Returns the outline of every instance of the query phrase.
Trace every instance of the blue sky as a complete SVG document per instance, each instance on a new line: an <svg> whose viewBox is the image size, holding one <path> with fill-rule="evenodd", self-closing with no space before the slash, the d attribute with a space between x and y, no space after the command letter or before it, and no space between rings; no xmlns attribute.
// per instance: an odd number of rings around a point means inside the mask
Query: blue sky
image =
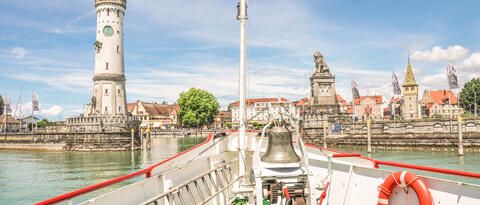
<svg viewBox="0 0 480 205"><path fill-rule="evenodd" d="M475 77L480 77L480 45L477 40L480 35L480 16L478 10L480 1L416 1L412 0L398 1L373 0L367 1L309 0L249 0L249 97L286 97L294 101L309 94L309 77L313 71L312 53L317 50L321 51L337 79L337 92L351 100L350 81L355 80L359 86L361 95L378 94L388 99L392 92L390 72L395 71L402 82L406 65L408 52L412 54L412 62L420 89L446 89L445 63L454 63L461 83ZM223 106L237 98L239 26L235 18L236 0L207 0L197 1L161 0L129 0L125 19L125 54L128 101L142 100L149 101L176 101L179 93L193 87L207 89L215 94ZM39 95L41 106L40 116L58 119L79 114L90 98L94 60L95 22L94 0L17 0L0 2L0 94L9 96L15 101L23 89L23 112L29 112L30 93L35 90Z"/></svg>

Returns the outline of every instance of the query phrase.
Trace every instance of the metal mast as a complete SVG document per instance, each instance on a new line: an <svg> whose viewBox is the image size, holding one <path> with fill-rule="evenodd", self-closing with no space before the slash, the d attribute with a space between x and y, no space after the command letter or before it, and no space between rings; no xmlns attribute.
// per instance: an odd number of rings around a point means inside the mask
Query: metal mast
<svg viewBox="0 0 480 205"><path fill-rule="evenodd" d="M240 52L239 91L239 101L240 105L239 114L239 124L240 126L238 143L239 147L239 176L245 176L245 147L246 117L246 111L245 104L246 92L247 70L246 60L247 48L247 33L246 35L248 18L247 15L247 9L246 0L240 0L237 6L237 18L240 22Z"/></svg>

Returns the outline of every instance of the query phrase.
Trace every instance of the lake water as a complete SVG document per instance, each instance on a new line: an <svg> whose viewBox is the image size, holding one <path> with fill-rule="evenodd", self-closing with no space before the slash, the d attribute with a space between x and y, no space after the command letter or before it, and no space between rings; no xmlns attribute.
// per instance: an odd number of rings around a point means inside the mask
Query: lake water
<svg viewBox="0 0 480 205"><path fill-rule="evenodd" d="M0 151L0 204L31 204L64 193L141 169L160 161L176 153L189 148L202 141L203 138L161 138L153 140L152 150L143 154L139 151L133 152L105 152L89 153L67 152L44 152L22 151ZM383 160L402 162L421 165L426 165L444 168L480 172L480 154L472 153L466 153L465 157L459 158L455 153L405 152L374 152L371 157ZM135 181L142 178L137 178L102 190L91 195L97 195ZM465 178L437 175L433 176L444 177L480 184L480 181ZM367 156L364 150L357 150L353 148L344 148L340 150L359 152ZM433 174L416 171L416 173L432 175ZM85 195L80 201L90 197ZM390 167L382 167L380 168L395 169Z"/></svg>
<svg viewBox="0 0 480 205"><path fill-rule="evenodd" d="M24 151L12 151L0 150L0 205L31 204L37 202L71 191L106 180L130 173L149 166L158 162L174 154L189 148L204 140L204 138L160 138L152 140L152 150L143 154L139 151L131 152L127 151L113 152L46 152ZM137 178L115 186L101 190L102 193L132 182L141 179L141 177ZM100 193L91 193L95 195Z"/></svg>

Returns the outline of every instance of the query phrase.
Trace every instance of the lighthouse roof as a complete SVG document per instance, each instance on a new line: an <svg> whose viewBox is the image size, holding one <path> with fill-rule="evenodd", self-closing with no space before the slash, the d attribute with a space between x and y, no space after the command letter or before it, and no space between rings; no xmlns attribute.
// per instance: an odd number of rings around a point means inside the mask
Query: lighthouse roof
<svg viewBox="0 0 480 205"><path fill-rule="evenodd" d="M120 4L126 6L127 0L95 0L95 4L106 3L113 3Z"/></svg>

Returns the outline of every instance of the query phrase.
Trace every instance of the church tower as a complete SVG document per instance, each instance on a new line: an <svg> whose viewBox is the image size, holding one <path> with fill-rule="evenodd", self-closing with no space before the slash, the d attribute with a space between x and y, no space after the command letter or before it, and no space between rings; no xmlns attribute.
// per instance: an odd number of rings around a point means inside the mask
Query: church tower
<svg viewBox="0 0 480 205"><path fill-rule="evenodd" d="M126 81L124 69L124 31L123 26L127 0L95 0L95 5L97 18L96 39L94 44L95 50L95 64L93 82L93 95L90 105L85 114L87 116L110 116L127 115L127 109L125 83Z"/></svg>
<svg viewBox="0 0 480 205"><path fill-rule="evenodd" d="M405 80L403 84L402 83L403 93L403 101L402 114L403 118L407 120L414 119L418 119L419 117L418 91L418 85L416 82L412 67L411 66L410 59L408 59L408 63L406 71Z"/></svg>

